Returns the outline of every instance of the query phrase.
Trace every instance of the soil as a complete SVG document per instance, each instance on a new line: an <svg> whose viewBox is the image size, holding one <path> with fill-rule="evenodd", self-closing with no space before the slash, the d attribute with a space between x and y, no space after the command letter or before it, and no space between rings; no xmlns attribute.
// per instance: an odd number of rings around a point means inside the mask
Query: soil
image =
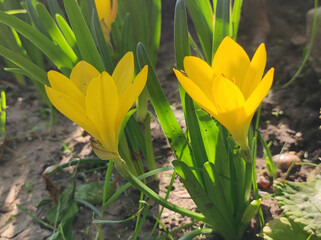
<svg viewBox="0 0 321 240"><path fill-rule="evenodd" d="M78 127L63 116L58 115L59 120L51 128L48 118L44 118L42 113L47 111L31 84L25 87L19 86L11 76L2 71L0 83L7 86L7 139L1 147L0 159L0 239L28 239L32 240L43 239L51 235L50 229L44 227L31 217L17 208L18 203L32 214L43 220L48 208L37 209L37 204L43 200L50 197L42 177L43 171L49 166L69 161L73 159L93 156L89 143L90 137ZM294 83L286 88L280 87L291 78L300 65L305 45L308 40L305 36L305 14L313 5L313 1L287 0L267 2L267 14L271 29L266 39L268 58L268 69L273 66L276 70L274 84L271 92L264 101L261 116L260 131L264 139L271 144L271 154L287 153L290 159L298 159L302 162L320 164L321 143L320 139L320 88L319 77L314 72L312 67L308 65ZM173 44L173 18L175 1L163 0L163 18L162 35L157 72L164 90L174 110L175 115L184 128L184 122L177 86L177 82L172 71L175 63ZM106 209L104 219L121 220L129 217L137 212L138 191L130 189ZM83 205L79 205L79 212L73 225L74 239L95 239L96 229L92 222L92 211ZM169 166L174 158L167 143L160 127L155 121L151 125L156 159L159 167ZM135 221L128 221L123 223L102 225L105 239L131 239L135 225ZM239 41L250 53L258 46L254 38L260 33L247 18L243 16L240 27ZM192 210L198 210L176 175L169 201ZM260 194L263 195L273 191L271 178L266 175L262 147L259 147L257 167ZM170 231L192 222L192 220L165 209L161 218L165 228ZM305 165L294 168L287 177L284 169L279 169L278 176L291 181L305 181L313 168ZM87 181L104 181L104 170L86 172L85 177L81 173L98 166L88 166L78 168L77 183L81 184L86 176ZM147 238L155 222L153 215L158 216L161 207L150 201L150 213L143 227L140 239ZM263 202L263 211L267 221L280 216L281 212L274 200L268 199ZM52 179L59 188L67 186L76 168L71 167L58 174ZM153 183L161 196L164 196L170 180L172 171L159 174L159 182ZM245 240L260 239L255 235L261 230L254 218L245 236ZM192 226L179 231L173 236L174 240L201 224L197 223ZM124 183L114 171L113 176L114 182L118 187ZM206 239L218 239L217 237L208 235L199 238ZM157 228L161 234L165 234L165 229Z"/></svg>

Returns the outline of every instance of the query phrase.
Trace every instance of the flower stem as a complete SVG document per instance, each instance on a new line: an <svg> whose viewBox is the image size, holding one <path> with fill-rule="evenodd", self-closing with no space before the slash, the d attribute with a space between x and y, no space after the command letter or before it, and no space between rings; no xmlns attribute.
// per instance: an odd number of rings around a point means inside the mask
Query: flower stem
<svg viewBox="0 0 321 240"><path fill-rule="evenodd" d="M111 175L114 163L114 161L109 161L107 170L105 178L104 191L103 195L102 210L102 217L104 214L104 205L107 199L108 192L109 188Z"/></svg>
<svg viewBox="0 0 321 240"><path fill-rule="evenodd" d="M125 178L134 186L150 198L159 204L173 211L186 216L196 219L205 223L209 223L208 222L204 215L189 210L181 207L170 202L169 202L160 196L155 192L147 186L131 173L125 161L121 159L114 159L115 163L115 166L118 172Z"/></svg>

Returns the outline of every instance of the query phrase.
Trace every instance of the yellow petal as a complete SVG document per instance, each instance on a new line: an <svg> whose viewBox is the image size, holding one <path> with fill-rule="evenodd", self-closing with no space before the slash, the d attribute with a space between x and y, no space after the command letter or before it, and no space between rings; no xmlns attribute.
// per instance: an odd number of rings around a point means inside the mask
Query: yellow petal
<svg viewBox="0 0 321 240"><path fill-rule="evenodd" d="M235 109L239 108L244 105L245 101L243 96L239 88L232 82L228 79L221 76L215 75L213 75L212 91L214 102L215 105L218 111L218 114L232 111Z"/></svg>
<svg viewBox="0 0 321 240"><path fill-rule="evenodd" d="M218 48L216 52L212 63L212 67L215 72L224 76L230 80L235 79L237 86L241 86L244 77L246 73L250 63L248 56L242 47L229 37L225 37Z"/></svg>
<svg viewBox="0 0 321 240"><path fill-rule="evenodd" d="M189 79L193 81L206 95L210 100L212 97L212 92L211 88L212 84L212 79L213 71L212 69L206 62L199 58L195 57L185 57L184 60L184 68L187 75Z"/></svg>
<svg viewBox="0 0 321 240"><path fill-rule="evenodd" d="M112 77L114 80L117 86L119 97L121 97L131 84L133 80L134 72L134 57L132 52L127 52L119 62L116 67L112 75Z"/></svg>
<svg viewBox="0 0 321 240"><path fill-rule="evenodd" d="M215 107L212 102L198 85L191 80L187 77L183 75L179 70L173 69L176 76L182 86L192 99L196 102L205 110L213 116L217 115L217 111Z"/></svg>
<svg viewBox="0 0 321 240"><path fill-rule="evenodd" d="M72 98L82 106L84 106L85 102L85 98L81 91L79 90L75 84L62 74L58 72L54 71L49 71L48 73L48 77L50 84L52 88L69 96Z"/></svg>
<svg viewBox="0 0 321 240"><path fill-rule="evenodd" d="M45 86L46 91L49 98L52 104L64 115L84 129L91 135L95 138L99 139L100 137L98 130L95 126L90 119L88 119L84 106L85 105L80 105L78 101L62 92L56 90L47 86Z"/></svg>
<svg viewBox="0 0 321 240"><path fill-rule="evenodd" d="M87 90L88 85L92 79L100 75L100 74L97 69L88 63L84 61L79 61L73 69L70 76L70 80L79 88L81 92L85 95Z"/></svg>
<svg viewBox="0 0 321 240"><path fill-rule="evenodd" d="M258 85L260 82L262 78L264 71L266 63L266 54L265 45L261 44L254 55L252 59L246 74L242 83L241 90L243 93L244 98L247 99Z"/></svg>
<svg viewBox="0 0 321 240"><path fill-rule="evenodd" d="M245 111L244 106L242 106L231 111L223 113L220 113L216 118L232 135L235 141L243 148L247 146L247 137L249 126L250 123L253 115L249 117L250 116L247 116Z"/></svg>
<svg viewBox="0 0 321 240"><path fill-rule="evenodd" d="M134 81L126 91L119 99L119 107L117 115L116 125L116 129L118 133L121 125L128 111L132 106L144 88L146 84L148 73L148 67L147 65L139 72Z"/></svg>
<svg viewBox="0 0 321 240"><path fill-rule="evenodd" d="M96 6L97 12L99 19L100 20L104 18L108 15L110 15L110 7L111 5L110 0L95 0L95 4Z"/></svg>
<svg viewBox="0 0 321 240"><path fill-rule="evenodd" d="M118 0L113 0L113 2L112 6L109 20L110 24L110 28L112 23L116 18L117 16L118 6Z"/></svg>
<svg viewBox="0 0 321 240"><path fill-rule="evenodd" d="M245 104L246 112L246 113L248 116L253 115L256 109L267 94L269 91L273 82L274 68L271 68L266 74L255 90L253 92L247 100Z"/></svg>
<svg viewBox="0 0 321 240"><path fill-rule="evenodd" d="M88 116L91 120L98 128L102 139L98 139L107 151L113 152L117 152L118 144L116 137L115 130L115 121L116 115L118 108L118 97L117 88L114 81L108 73L104 72L101 75L93 79L88 86L86 98L86 108Z"/></svg>

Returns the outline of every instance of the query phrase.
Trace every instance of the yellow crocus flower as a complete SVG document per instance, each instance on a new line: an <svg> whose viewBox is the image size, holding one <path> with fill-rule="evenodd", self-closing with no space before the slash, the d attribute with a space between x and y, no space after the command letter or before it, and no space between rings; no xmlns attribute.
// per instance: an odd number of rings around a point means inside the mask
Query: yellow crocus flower
<svg viewBox="0 0 321 240"><path fill-rule="evenodd" d="M101 27L105 38L108 43L110 43L110 34L112 22L116 19L118 8L118 0L113 0L111 4L111 0L95 0L95 3Z"/></svg>
<svg viewBox="0 0 321 240"><path fill-rule="evenodd" d="M247 136L250 123L257 108L270 89L273 81L274 70L272 67L263 78L266 62L266 54L265 45L261 44L258 48L251 61L242 47L229 37L224 38L215 55L211 66L198 57L189 56L184 58L184 68L187 76L175 69L173 69L180 83L190 96L205 110L223 125L232 135L235 141L244 149L248 148Z"/></svg>
<svg viewBox="0 0 321 240"><path fill-rule="evenodd" d="M119 158L118 147L118 137L122 123L128 111L145 86L147 80L148 66L145 66L137 75L133 83L134 69L134 57L132 52L128 52L119 62L111 76L106 72L101 73L88 63L84 61L80 61L73 69L69 78L58 72L52 71L48 71L48 77L51 87L45 86L46 91L49 98L53 105L63 114L76 123L96 139L92 143L93 148L98 157L105 160Z"/></svg>

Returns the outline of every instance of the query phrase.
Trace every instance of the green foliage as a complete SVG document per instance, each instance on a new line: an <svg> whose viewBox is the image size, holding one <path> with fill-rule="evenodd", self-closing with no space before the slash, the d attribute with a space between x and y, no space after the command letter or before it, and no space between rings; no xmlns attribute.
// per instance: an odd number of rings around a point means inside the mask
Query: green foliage
<svg viewBox="0 0 321 240"><path fill-rule="evenodd" d="M276 182L274 183L276 198L285 215L296 223L298 223L304 226L304 230L310 234L317 236L319 238L321 238L321 201L320 197L321 193L321 175L317 179L307 183L283 182Z"/></svg>
<svg viewBox="0 0 321 240"><path fill-rule="evenodd" d="M265 240L287 240L292 239L309 240L307 239L313 240L317 240L316 236L311 236L311 238L309 238L309 234L305 231L303 229L303 225L285 217L281 217L273 220L267 223L263 230L259 235L261 237Z"/></svg>
<svg viewBox="0 0 321 240"><path fill-rule="evenodd" d="M57 226L59 225L59 227L48 239L52 240L56 240L60 239L64 236L67 239L72 239L72 223L75 218L78 211L78 207L76 201L74 201L75 187L75 182L73 179L73 184L65 189L61 194L58 199L56 204L47 212L46 217L50 224Z"/></svg>

